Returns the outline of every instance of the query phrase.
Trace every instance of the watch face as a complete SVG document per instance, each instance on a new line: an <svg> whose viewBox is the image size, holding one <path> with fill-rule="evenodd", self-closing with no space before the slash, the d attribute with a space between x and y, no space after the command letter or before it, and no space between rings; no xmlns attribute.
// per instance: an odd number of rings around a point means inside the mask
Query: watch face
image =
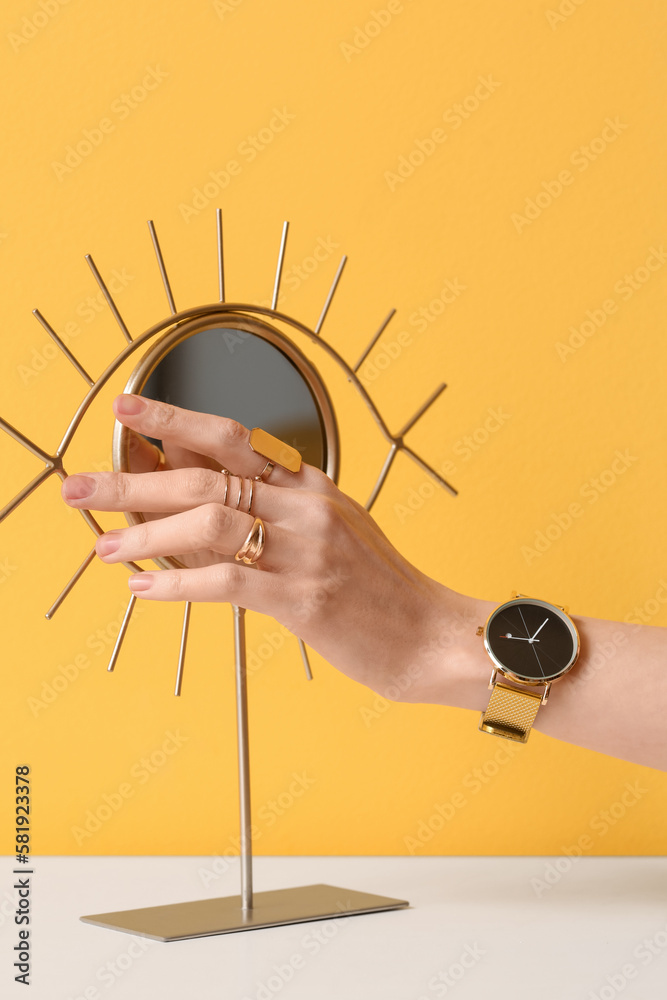
<svg viewBox="0 0 667 1000"><path fill-rule="evenodd" d="M535 599L519 598L503 604L493 612L487 623L485 637L486 648L494 661L505 673L530 682L539 683L557 678L570 669L576 660L579 647L578 635L575 626L565 614L550 604Z"/></svg>

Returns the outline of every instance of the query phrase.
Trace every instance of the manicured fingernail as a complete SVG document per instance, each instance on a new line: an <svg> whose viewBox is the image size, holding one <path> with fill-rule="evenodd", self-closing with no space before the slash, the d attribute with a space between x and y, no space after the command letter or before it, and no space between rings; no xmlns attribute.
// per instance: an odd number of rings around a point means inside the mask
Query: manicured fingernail
<svg viewBox="0 0 667 1000"><path fill-rule="evenodd" d="M121 544L121 540L119 536L113 533L109 533L98 538L96 545L96 551L99 557L105 557L112 554L118 550Z"/></svg>
<svg viewBox="0 0 667 1000"><path fill-rule="evenodd" d="M70 475L64 482L62 488L62 494L66 500L77 500L89 497L95 491L96 485L95 480L89 477L81 475Z"/></svg>
<svg viewBox="0 0 667 1000"><path fill-rule="evenodd" d="M141 573L130 577L128 581L129 587L134 593L146 591L151 588L153 581L153 574L147 573Z"/></svg>
<svg viewBox="0 0 667 1000"><path fill-rule="evenodd" d="M118 412L124 415L136 415L145 410L146 406L145 400L138 396L130 394L124 394L119 396L116 402L116 408Z"/></svg>

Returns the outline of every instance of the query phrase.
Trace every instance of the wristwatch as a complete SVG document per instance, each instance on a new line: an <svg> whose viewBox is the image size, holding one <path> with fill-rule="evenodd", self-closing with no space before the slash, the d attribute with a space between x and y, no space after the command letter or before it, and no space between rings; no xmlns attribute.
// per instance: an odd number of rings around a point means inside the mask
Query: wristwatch
<svg viewBox="0 0 667 1000"><path fill-rule="evenodd" d="M485 648L493 664L489 687L492 692L487 709L481 716L478 728L484 732L523 743L527 741L538 709L547 703L551 685L572 669L579 655L580 645L579 634L565 607L514 592L510 600L500 605L491 612L485 624L477 629L477 635L483 636Z"/></svg>

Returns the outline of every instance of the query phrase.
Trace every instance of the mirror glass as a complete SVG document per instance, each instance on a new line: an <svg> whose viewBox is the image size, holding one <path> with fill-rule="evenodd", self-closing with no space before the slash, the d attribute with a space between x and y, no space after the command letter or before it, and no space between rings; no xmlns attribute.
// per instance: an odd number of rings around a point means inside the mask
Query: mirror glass
<svg viewBox="0 0 667 1000"><path fill-rule="evenodd" d="M129 378L124 390L192 410L233 418L249 428L260 427L298 450L305 462L321 469L336 481L338 469L338 433L332 405L319 373L291 339L262 320L231 312L224 315L206 316L172 328L150 347ZM117 471L149 471L132 463L136 440L122 424L115 422L112 463ZM221 560L219 554L203 553L157 557L153 561L163 567L202 565ZM148 512L127 512L126 519L133 524L162 516ZM153 445L162 446L161 440L149 439Z"/></svg>
<svg viewBox="0 0 667 1000"><path fill-rule="evenodd" d="M158 363L141 391L142 395L188 409L230 417L250 428L259 426L298 450L305 462L326 471L327 453L325 433L319 408L307 382L294 364L280 349L261 337L243 330L216 328L200 331L173 347Z"/></svg>

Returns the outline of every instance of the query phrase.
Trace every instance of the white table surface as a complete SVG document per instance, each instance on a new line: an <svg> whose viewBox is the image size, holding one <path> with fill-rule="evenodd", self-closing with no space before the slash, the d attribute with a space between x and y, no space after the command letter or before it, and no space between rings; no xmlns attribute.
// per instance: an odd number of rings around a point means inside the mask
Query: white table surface
<svg viewBox="0 0 667 1000"><path fill-rule="evenodd" d="M257 858L255 861L255 891L320 882L410 900L409 909L164 944L79 922L80 915L238 893L238 861L225 862L227 869L205 888L201 869L212 870L212 859L195 857L32 858L32 985L27 989L14 981L13 857L1 858L0 997L32 1000L435 1000L492 997L512 1000L662 1000L667 995L667 858L583 858L569 864L565 858L476 857L382 858L319 857ZM294 955L298 969L285 971Z"/></svg>

